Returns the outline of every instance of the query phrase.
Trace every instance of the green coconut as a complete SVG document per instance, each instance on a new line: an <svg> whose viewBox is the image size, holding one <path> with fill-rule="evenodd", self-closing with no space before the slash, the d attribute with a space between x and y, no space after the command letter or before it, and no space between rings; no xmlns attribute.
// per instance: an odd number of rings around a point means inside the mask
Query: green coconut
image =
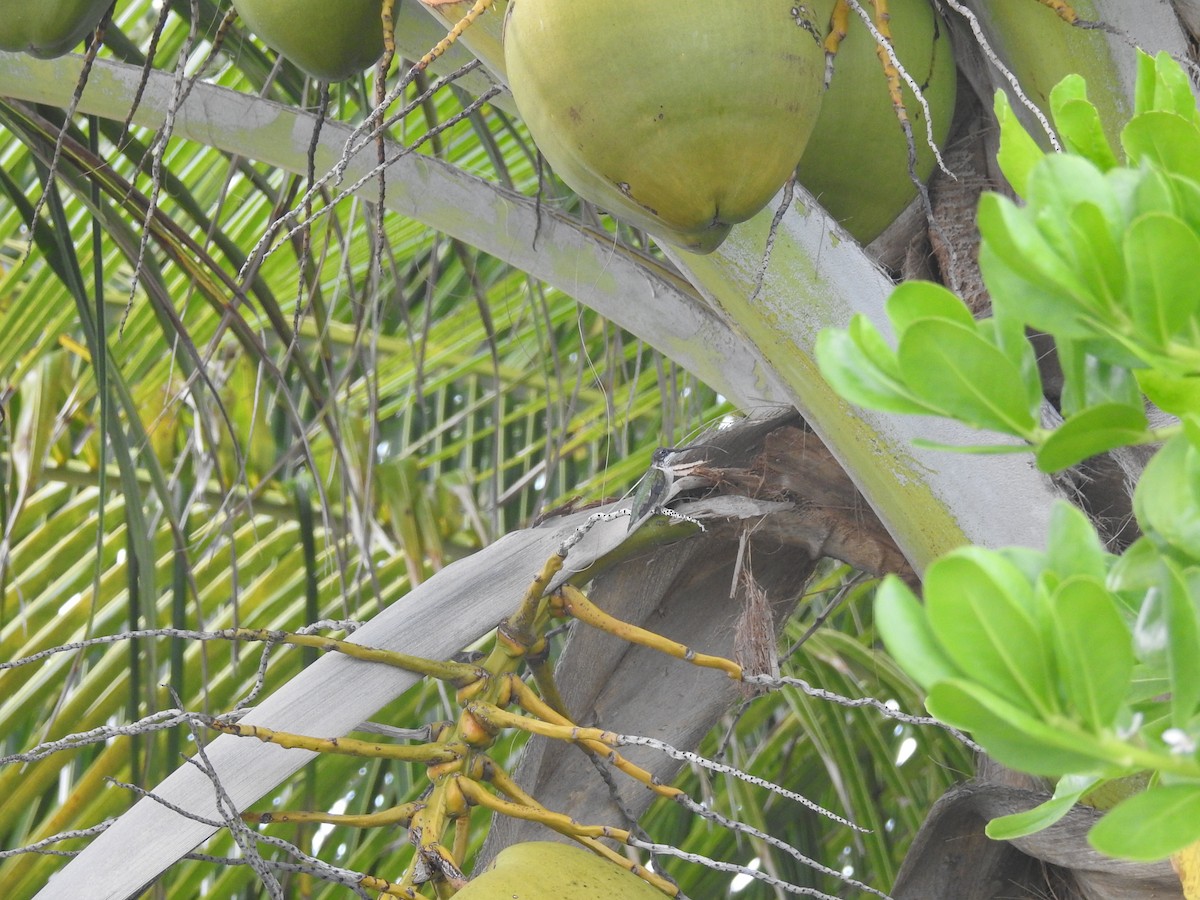
<svg viewBox="0 0 1200 900"><path fill-rule="evenodd" d="M852 15L848 32L834 60L833 76L814 129L797 170L798 180L863 245L877 237L918 194L908 171L908 145L892 104L873 36L858 17ZM891 0L889 7L894 50L911 77L921 88L931 110L935 142L941 146L947 135L953 118L956 93L956 70L948 33L926 0ZM926 139L926 117L910 88L904 86L903 95L917 151L916 175L925 182L936 161ZM815 7L826 13L832 9L832 0L824 0Z"/></svg>
<svg viewBox="0 0 1200 900"><path fill-rule="evenodd" d="M350 78L370 67L379 59L384 50L381 0L234 0L233 5L249 28L266 43L292 61L302 70L316 79L333 82Z"/></svg>
<svg viewBox="0 0 1200 900"><path fill-rule="evenodd" d="M1105 134L1112 146L1121 147L1120 133L1132 112L1115 53L1108 36L1102 30L1073 27L1062 20L1053 9L1039 4L999 4L992 4L988 11L988 36L994 48L1016 77L1027 97L1041 110L1050 111L1049 93L1063 78L1073 74L1083 76L1088 86L1088 100L1097 107ZM1050 149L1049 140L1040 126L1008 90L1010 101L1034 137L1046 150ZM1093 0L1073 0L1072 7L1081 19L1094 21L1104 18Z"/></svg>
<svg viewBox="0 0 1200 900"><path fill-rule="evenodd" d="M537 145L556 173L576 192L619 218L675 245L700 253L715 250L734 224L754 216L774 196L794 171L814 124L821 101L823 52L794 0L693 0L689 2L514 0L509 5L504 34L505 65L515 102Z"/></svg>
<svg viewBox="0 0 1200 900"><path fill-rule="evenodd" d="M25 52L41 58L51 58L65 54L80 43L86 35L95 30L113 0L0 0L0 50Z"/></svg>
<svg viewBox="0 0 1200 900"><path fill-rule="evenodd" d="M596 900L618 898L625 900L663 900L663 894L635 875L598 855L577 846L550 842L528 842L511 846L498 854L492 867L472 880L455 895L456 900Z"/></svg>

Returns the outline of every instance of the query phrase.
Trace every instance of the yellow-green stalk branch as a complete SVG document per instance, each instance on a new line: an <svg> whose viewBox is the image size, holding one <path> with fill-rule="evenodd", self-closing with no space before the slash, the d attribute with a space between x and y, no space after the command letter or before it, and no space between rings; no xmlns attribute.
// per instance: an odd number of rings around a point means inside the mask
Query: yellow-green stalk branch
<svg viewBox="0 0 1200 900"><path fill-rule="evenodd" d="M319 738L278 731L259 726L236 723L216 719L208 723L211 728L226 734L253 738L288 749L301 749L319 753L326 753L432 764L460 760L467 752L466 745L451 743L429 743L413 745L401 745L347 738Z"/></svg>
<svg viewBox="0 0 1200 900"><path fill-rule="evenodd" d="M699 653L680 643L667 639L656 633L617 619L609 615L590 602L580 590L569 584L563 586L551 600L552 610L559 615L568 615L630 643L646 647L704 668L712 668L725 672L730 678L740 681L743 677L742 666L726 658Z"/></svg>

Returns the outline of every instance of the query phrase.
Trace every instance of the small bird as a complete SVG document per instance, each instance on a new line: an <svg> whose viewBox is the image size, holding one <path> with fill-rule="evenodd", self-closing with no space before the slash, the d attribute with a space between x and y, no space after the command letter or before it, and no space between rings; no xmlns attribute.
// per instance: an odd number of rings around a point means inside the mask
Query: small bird
<svg viewBox="0 0 1200 900"><path fill-rule="evenodd" d="M677 453L695 449L705 449L701 446L687 446L678 448L660 447L653 452L650 468L640 481L632 499L627 532L633 532L648 519L661 511L670 498L670 492L676 476L676 469L670 463L670 458Z"/></svg>

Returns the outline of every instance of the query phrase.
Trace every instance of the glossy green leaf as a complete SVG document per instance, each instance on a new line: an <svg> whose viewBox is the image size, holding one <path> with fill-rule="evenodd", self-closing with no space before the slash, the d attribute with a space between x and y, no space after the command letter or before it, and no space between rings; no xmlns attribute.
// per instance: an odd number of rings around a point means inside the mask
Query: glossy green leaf
<svg viewBox="0 0 1200 900"><path fill-rule="evenodd" d="M942 285L925 281L906 281L898 286L890 295L886 304L886 312L897 336L901 338L911 324L921 319L932 318L947 320L971 328L977 326L974 317L961 299Z"/></svg>
<svg viewBox="0 0 1200 900"><path fill-rule="evenodd" d="M1027 405L1031 409L1039 408L1044 401L1044 393L1036 351L1028 336L1024 323L1014 316L1006 315L1002 313L975 322L975 329L982 338L996 347L1020 372L1019 383L1025 388Z"/></svg>
<svg viewBox="0 0 1200 900"><path fill-rule="evenodd" d="M1172 375L1157 369L1140 369L1135 372L1137 382L1148 399L1163 411L1177 416L1200 410L1200 374L1180 376Z"/></svg>
<svg viewBox="0 0 1200 900"><path fill-rule="evenodd" d="M887 650L897 662L918 684L927 689L937 682L961 676L960 672L938 642L929 624L925 609L917 597L897 576L889 575L878 587L875 599L875 624Z"/></svg>
<svg viewBox="0 0 1200 900"><path fill-rule="evenodd" d="M997 90L994 101L994 114L999 125L1001 137L997 160L1004 175L1018 196L1024 196L1029 175L1033 168L1046 154L1026 130L1011 107L1006 94Z"/></svg>
<svg viewBox="0 0 1200 900"><path fill-rule="evenodd" d="M1068 251L1080 276L1086 283L1094 304L1093 314L1107 321L1115 321L1126 289L1126 274L1120 248L1117 241L1123 227L1122 218L1090 201L1081 201L1072 207L1066 217Z"/></svg>
<svg viewBox="0 0 1200 900"><path fill-rule="evenodd" d="M1142 536L1137 539L1115 560L1108 578L1108 586L1115 591L1128 593L1140 599L1143 594L1157 583L1158 575L1158 566L1162 556L1149 537Z"/></svg>
<svg viewBox="0 0 1200 900"><path fill-rule="evenodd" d="M1054 121L1065 150L1081 155L1105 171L1119 164L1116 156L1106 137L1097 108L1086 99L1086 90L1083 79L1078 76L1070 76L1051 90L1051 102ZM1064 86L1077 87L1069 83L1076 78L1079 92L1062 90Z"/></svg>
<svg viewBox="0 0 1200 900"><path fill-rule="evenodd" d="M1037 427L1036 409L1031 409L1019 369L994 346L986 341L972 328L941 319L925 319L912 324L900 340L898 361L907 384L921 401L938 405L954 416L973 426L1025 437Z"/></svg>
<svg viewBox="0 0 1200 900"><path fill-rule="evenodd" d="M1079 776L1067 775L1059 780L1052 798L1029 810L992 819L985 828L985 833L994 840L1011 840L1038 832L1061 820L1088 791L1103 779L1096 776Z"/></svg>
<svg viewBox="0 0 1200 900"><path fill-rule="evenodd" d="M1188 558L1200 561L1200 451L1190 443L1184 435L1177 435L1166 443L1148 463L1134 492L1134 510L1143 529Z"/></svg>
<svg viewBox="0 0 1200 900"><path fill-rule="evenodd" d="M1027 216L1035 225L1039 234L1057 259L1070 268L1074 277L1080 276L1073 261L1078 248L1070 217L1073 211L1082 204L1096 207L1100 213L1096 218L1102 228L1121 222L1122 212L1109 180L1104 173L1089 161L1080 157L1062 154L1055 154L1048 157L1034 169L1029 179Z"/></svg>
<svg viewBox="0 0 1200 900"><path fill-rule="evenodd" d="M1139 407L1143 404L1143 398L1136 379L1127 367L1097 357L1089 352L1089 345L1083 342L1068 340L1058 340L1057 349L1064 380L1061 405L1063 415L1068 418L1093 406L1112 404Z"/></svg>
<svg viewBox="0 0 1200 900"><path fill-rule="evenodd" d="M1161 587L1164 596L1170 691L1171 723L1176 727L1187 727L1200 705L1200 599L1200 569L1182 570L1172 561L1164 560Z"/></svg>
<svg viewBox="0 0 1200 900"><path fill-rule="evenodd" d="M1130 225L1124 240L1124 257L1127 271L1132 318L1139 330L1140 339L1156 349L1164 347L1197 319L1196 287L1200 282L1200 238L1180 219L1161 213L1142 215Z"/></svg>
<svg viewBox="0 0 1200 900"><path fill-rule="evenodd" d="M1139 49L1137 53L1137 75L1135 85L1135 117L1147 112L1158 110L1173 112L1185 118L1197 117L1195 100L1188 77L1179 64L1165 51L1152 56Z"/></svg>
<svg viewBox="0 0 1200 900"><path fill-rule="evenodd" d="M1007 700L1027 710L1048 713L1057 709L1056 691L1051 680L1049 649L1034 607L1033 588L1018 569L998 555L976 548L962 548L932 563L925 577L925 601L929 621L937 640L958 668Z"/></svg>
<svg viewBox="0 0 1200 900"><path fill-rule="evenodd" d="M1170 606L1166 592L1161 586L1163 563L1155 552L1149 539L1143 538L1134 545L1141 551L1149 550L1154 558L1145 560L1140 565L1153 571L1153 576L1147 577L1145 572L1137 572L1137 581L1147 583L1138 593L1141 597L1131 634L1135 656L1152 673L1166 675L1169 666ZM1130 574L1124 567L1118 566L1113 573L1127 578ZM1144 553L1139 552L1137 556L1144 557ZM1124 562L1131 556L1127 553Z"/></svg>
<svg viewBox="0 0 1200 900"><path fill-rule="evenodd" d="M1093 827L1088 836L1089 842L1099 851L1109 856L1138 860L1152 860L1163 859L1200 839L1200 784L1176 784L1155 786L1120 803Z"/></svg>
<svg viewBox="0 0 1200 900"><path fill-rule="evenodd" d="M1181 191L1178 185L1190 183L1189 180L1158 169L1146 168L1141 170L1130 208L1130 216L1156 212L1179 216L1185 218L1181 205Z"/></svg>
<svg viewBox="0 0 1200 900"><path fill-rule="evenodd" d="M1069 578L1059 585L1052 596L1051 619L1054 625L1054 642L1063 695L1071 714L1080 719L1090 731L1099 733L1111 728L1128 690L1134 664L1131 633L1111 597L1097 578L1080 575Z"/></svg>
<svg viewBox="0 0 1200 900"><path fill-rule="evenodd" d="M1107 577L1111 556L1106 552L1091 520L1076 506L1065 501L1059 501L1054 504L1051 514L1047 552L1047 567L1063 579L1076 575L1083 575L1101 582Z"/></svg>
<svg viewBox="0 0 1200 900"><path fill-rule="evenodd" d="M1091 338L1094 332L1086 323L1090 305L1082 300L1089 294L1086 284L1068 265L1048 248L1043 237L1024 212L1007 199L994 194L985 194L980 200L978 222L981 235L980 266L995 307L1038 329L1070 338Z"/></svg>
<svg viewBox="0 0 1200 900"><path fill-rule="evenodd" d="M1189 178L1155 170L1142 170L1136 206L1137 212L1146 212L1157 211L1168 212L1179 217L1194 231L1200 231L1200 183ZM1149 204L1152 183L1165 195L1161 204L1157 206Z"/></svg>
<svg viewBox="0 0 1200 900"><path fill-rule="evenodd" d="M1134 79L1133 109L1134 115L1150 112L1154 107L1154 99L1158 86L1158 77L1154 69L1154 57L1139 48L1135 53L1138 67L1138 76Z"/></svg>
<svg viewBox="0 0 1200 900"><path fill-rule="evenodd" d="M817 338L815 353L822 375L844 399L860 406L894 413L917 414L939 414L939 410L923 403L914 397L904 384L890 377L875 361L876 357L868 356L848 331L827 328ZM860 326L865 330L873 330L873 326L867 323Z"/></svg>
<svg viewBox="0 0 1200 900"><path fill-rule="evenodd" d="M1141 406L1130 406L1122 404L1105 404L1093 406L1071 416L1050 435L1037 451L1037 465L1044 472L1058 472L1077 464L1088 458L1118 447L1142 444L1152 439L1145 414Z"/></svg>
<svg viewBox="0 0 1200 900"><path fill-rule="evenodd" d="M1174 112L1157 110L1141 114L1130 121L1122 131L1121 142L1132 165L1150 163L1173 173L1183 175L1194 180L1200 180L1200 130L1194 122Z"/></svg>
<svg viewBox="0 0 1200 900"><path fill-rule="evenodd" d="M1089 356L1115 367L1123 367L1131 370L1145 366L1148 355L1148 348L1137 341L1137 330L1129 325L1127 320L1121 323L1115 323L1110 320L1089 317L1088 326L1092 331L1092 336L1079 341L1080 346ZM1150 353L1156 364L1166 358Z"/></svg>
<svg viewBox="0 0 1200 900"><path fill-rule="evenodd" d="M1139 48L1136 52L1136 61L1137 73L1135 81L1134 102L1134 110L1136 115L1155 109L1154 103L1157 85L1154 57Z"/></svg>
<svg viewBox="0 0 1200 900"><path fill-rule="evenodd" d="M981 684L957 680L938 683L931 690L926 704L930 713L942 721L969 732L997 761L1011 768L1033 774L1056 777L1068 773L1099 772L1110 766L1105 749L1088 739L1049 724L1006 701Z"/></svg>
<svg viewBox="0 0 1200 900"><path fill-rule="evenodd" d="M1191 445L1195 449L1200 450L1200 413L1192 411L1180 417L1183 430L1183 436Z"/></svg>
<svg viewBox="0 0 1200 900"><path fill-rule="evenodd" d="M856 314L851 319L848 329L849 336L862 354L866 356L885 377L900 383L902 379L894 346L889 343L870 318L862 314Z"/></svg>
<svg viewBox="0 0 1200 900"><path fill-rule="evenodd" d="M1168 694L1170 687L1169 679L1158 667L1139 664L1135 667L1127 697L1129 703L1145 716L1147 703L1152 701L1155 706L1162 706L1161 698Z"/></svg>
<svg viewBox="0 0 1200 900"><path fill-rule="evenodd" d="M1200 126L1200 116L1192 83L1187 72L1168 52L1160 51L1155 56L1155 70L1157 85L1157 102L1162 108L1174 112Z"/></svg>
<svg viewBox="0 0 1200 900"><path fill-rule="evenodd" d="M1048 554L1044 551L1040 551L1029 547L1011 546L995 551L1003 560L1010 564L1023 580L1034 585L1042 576L1050 565Z"/></svg>

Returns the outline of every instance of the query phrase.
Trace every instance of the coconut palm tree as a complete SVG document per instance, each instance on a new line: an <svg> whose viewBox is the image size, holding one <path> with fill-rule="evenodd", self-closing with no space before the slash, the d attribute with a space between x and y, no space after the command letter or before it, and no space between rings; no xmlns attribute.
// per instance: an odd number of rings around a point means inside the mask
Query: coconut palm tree
<svg viewBox="0 0 1200 900"><path fill-rule="evenodd" d="M733 831L659 801L640 820L653 841L740 865L742 896L779 896L781 883L838 894L847 878L888 891L933 802L972 770L972 754L946 732L832 704L820 690L919 711L921 693L876 646L863 573L921 569L957 543L1040 544L1056 487L1015 457L963 458L912 448L914 436L953 444L962 436L942 426L850 410L819 377L811 354L817 331L863 311L878 320L895 279L924 274L971 292L973 201L983 187L1000 187L988 97L1001 87L1037 110L1060 75L1081 70L1116 126L1133 93L1133 44L1186 55L1192 5L1075 4L1092 28L1067 25L1052 2L935 2L952 37L963 86L945 157L950 175L935 175L927 198L864 249L801 187L790 187L707 256L679 250L609 218L544 167L506 85L499 10L489 11L390 100L383 129L371 130L371 111L410 63L327 86L272 49L222 2L118 2L85 55L0 54L1 225L0 432L0 641L0 734L4 739L1 881L10 896L125 896L154 879L162 896L334 895L352 872L398 877L413 855L401 832L312 821L286 832L287 840L334 868L238 865L280 852L138 796L144 790L234 826L237 817L214 806L214 780L235 805L367 813L414 800L424 786L420 772L373 758L310 754L205 731L197 715L254 707L245 720L307 735L341 736L367 720L406 730L457 714L444 684L308 649L229 640L229 628L354 630L360 640L436 660L477 644L517 603L532 574L591 514L590 504L622 496L650 466L656 446L683 446L736 411L801 414L704 436L711 478L730 480L767 446L783 447L826 517L795 518L750 546L784 646L804 647L780 666L818 690L781 692L745 705L713 673L660 664L575 634L558 672L573 709L604 710L624 733L653 735L787 786L869 830L810 813L728 776L659 756L639 762L754 830ZM591 591L607 609L714 652L732 653L731 573L744 571L742 528L715 526L693 541L689 524L639 531L638 559L577 546L602 569ZM523 757L521 777L541 801L582 821L622 820L602 779L582 793L571 753L510 739L495 749L500 764ZM407 2L393 9L397 60L419 60L471 4ZM727 894L731 875L671 861L664 866L691 897ZM467 845L470 860L537 832L506 823ZM913 852L896 896L924 896L916 880L930 857ZM1108 518L1112 480L1094 472L1085 499ZM650 800L638 785L619 793L627 812L642 813ZM625 541L625 522L599 522L590 537ZM88 849L75 860L20 850L58 836L42 849ZM825 868L806 867L762 835L799 847ZM180 762L202 745L214 771ZM216 831L202 851L224 862L181 857ZM960 838L980 829L955 819Z"/></svg>

